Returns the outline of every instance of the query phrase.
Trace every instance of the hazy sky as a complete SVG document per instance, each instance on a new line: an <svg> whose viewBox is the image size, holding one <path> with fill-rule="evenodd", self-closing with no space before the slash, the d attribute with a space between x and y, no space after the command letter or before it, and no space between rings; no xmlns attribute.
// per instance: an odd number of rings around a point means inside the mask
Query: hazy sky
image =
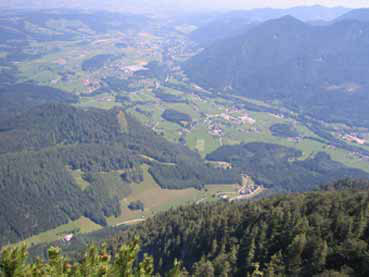
<svg viewBox="0 0 369 277"><path fill-rule="evenodd" d="M67 7L74 7L93 8L97 7L114 8L120 6L151 7L181 9L224 9L248 9L269 7L278 8L283 8L295 6L308 5L343 6L352 8L369 7L369 0L0 0L0 6L5 7L12 8L24 6L31 6L39 8L42 7L58 7L62 6Z"/></svg>
<svg viewBox="0 0 369 277"><path fill-rule="evenodd" d="M195 5L199 7L227 8L242 8L246 9L255 8L270 7L283 8L304 5L315 5L317 4L327 6L342 6L354 8L369 7L369 0L178 0L180 1L171 0L178 3L179 1L183 6L188 6Z"/></svg>

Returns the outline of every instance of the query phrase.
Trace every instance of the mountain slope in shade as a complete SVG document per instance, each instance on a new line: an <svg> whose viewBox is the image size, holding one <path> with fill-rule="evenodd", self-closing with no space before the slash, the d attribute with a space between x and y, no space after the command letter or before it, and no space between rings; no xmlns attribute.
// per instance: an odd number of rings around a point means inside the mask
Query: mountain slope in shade
<svg viewBox="0 0 369 277"><path fill-rule="evenodd" d="M308 25L290 16L268 21L252 29L245 34L216 43L188 61L183 67L189 78L200 85L220 93L234 93L257 99L270 100L277 100L293 109L327 121L338 121L361 126L369 126L369 117L368 113L369 97L368 93L369 55L367 50L369 45L369 24L356 21L343 21L327 26L314 26Z"/></svg>
<svg viewBox="0 0 369 277"><path fill-rule="evenodd" d="M191 187L202 188L204 184L228 183L233 184L240 181L240 174L236 171L212 168L205 163L198 154L181 145L169 142L141 124L122 109L115 109L108 111L95 109L85 110L62 104L47 104L32 108L0 124L0 245L9 242L14 242L53 228L84 216L101 225L107 225L106 217L117 216L121 213L120 200L128 196L131 190L131 185L142 182L144 177L141 165L146 164L150 167L150 172L162 188L179 189ZM84 180L82 185L75 176L75 172Z"/></svg>
<svg viewBox="0 0 369 277"><path fill-rule="evenodd" d="M226 13L217 17L206 25L201 26L190 35L191 39L203 46L207 46L219 40L243 34L257 25L268 20L274 19L289 15L306 22L328 22L340 16L349 11L349 9L339 7L335 8L329 8L321 6L308 6L306 7L296 7L288 9L258 9L242 11L242 10Z"/></svg>
<svg viewBox="0 0 369 277"><path fill-rule="evenodd" d="M335 21L352 20L365 22L369 22L369 9L357 9L350 11L337 18Z"/></svg>
<svg viewBox="0 0 369 277"><path fill-rule="evenodd" d="M24 112L30 109L43 104L51 103L55 103L64 104L68 103L70 104L78 102L78 97L65 92L61 90L49 87L36 85L35 84L25 83L15 84L15 79L10 79L11 84L5 84L5 86L3 81L0 87L0 126L2 122L9 122L8 119L16 115Z"/></svg>

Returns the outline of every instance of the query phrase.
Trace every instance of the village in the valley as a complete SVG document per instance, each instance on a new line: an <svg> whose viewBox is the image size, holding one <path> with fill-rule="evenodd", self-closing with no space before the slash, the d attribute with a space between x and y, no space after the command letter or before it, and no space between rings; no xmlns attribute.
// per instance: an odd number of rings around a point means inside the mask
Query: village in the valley
<svg viewBox="0 0 369 277"><path fill-rule="evenodd" d="M236 201L252 199L253 198L264 191L265 191L265 188L261 185L256 185L253 181L251 177L246 175L242 175L242 184L238 187L236 187L234 192L220 192L216 193L216 197L221 200L229 202Z"/></svg>
<svg viewBox="0 0 369 277"><path fill-rule="evenodd" d="M230 108L225 110L226 111L219 114L209 115L207 115L205 120L204 122L208 127L209 134L213 136L222 137L224 133L223 128L224 122L226 122L233 125L248 125L250 126L255 124L257 120L255 120L249 116L247 112L234 108Z"/></svg>

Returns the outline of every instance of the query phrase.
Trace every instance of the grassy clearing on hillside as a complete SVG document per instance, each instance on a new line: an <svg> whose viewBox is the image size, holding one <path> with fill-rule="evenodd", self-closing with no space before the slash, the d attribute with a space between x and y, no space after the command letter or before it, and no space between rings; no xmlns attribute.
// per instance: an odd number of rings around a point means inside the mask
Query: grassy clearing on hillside
<svg viewBox="0 0 369 277"><path fill-rule="evenodd" d="M254 119L256 120L256 126L268 129L273 125L279 123L286 123L290 122L286 119L276 117L269 113L257 112L249 112L250 116Z"/></svg>
<svg viewBox="0 0 369 277"><path fill-rule="evenodd" d="M81 189L81 190L85 190L90 184L86 181L84 180L82 176L83 176L83 172L80 170L69 170L69 171L77 184L78 184Z"/></svg>
<svg viewBox="0 0 369 277"><path fill-rule="evenodd" d="M221 106L217 105L216 105L210 101L207 101L195 98L197 99L193 102L195 102L197 106L200 111L206 114L212 115L222 113L220 112L224 112L225 108Z"/></svg>
<svg viewBox="0 0 369 277"><path fill-rule="evenodd" d="M177 111L185 113L191 116L193 120L199 118L200 116L198 112L194 110L194 109L190 104L182 103L175 103L171 104L166 104L166 107L172 109L177 110Z"/></svg>
<svg viewBox="0 0 369 277"><path fill-rule="evenodd" d="M352 154L346 151L339 149L325 149L325 151L331 155L332 159L339 161L343 163L348 166L361 169L369 173L369 162L364 160L362 160L356 157Z"/></svg>
<svg viewBox="0 0 369 277"><path fill-rule="evenodd" d="M117 197L122 198L127 196L131 194L132 190L131 189L131 185L127 183L122 180L121 176L124 172L124 170L116 170L118 171L103 172L99 172L99 176L103 179L105 186L105 190L111 198L112 197L117 196Z"/></svg>
<svg viewBox="0 0 369 277"><path fill-rule="evenodd" d="M240 188L240 186L235 184L236 185L207 185L206 188L206 192L204 195L204 199L206 199L206 201L216 201L219 199L218 196L220 194L224 194L231 198L234 197L239 196L239 194L238 192Z"/></svg>
<svg viewBox="0 0 369 277"><path fill-rule="evenodd" d="M164 137L169 140L174 142L178 142L180 135L181 128L178 124L164 120L160 120L158 125L158 129L164 132Z"/></svg>
<svg viewBox="0 0 369 277"><path fill-rule="evenodd" d="M200 199L202 193L199 191L194 189L176 190L167 190L161 189L148 172L148 167L144 165L144 181L141 183L131 185L132 193L126 198L121 201L122 214L123 215L117 218L111 217L108 220L109 224L114 225L123 222L144 217L146 218L160 211L173 207ZM139 200L143 202L145 209L143 212L139 211L133 211L128 209L128 203Z"/></svg>
<svg viewBox="0 0 369 277"><path fill-rule="evenodd" d="M205 140L203 139L197 139L196 142L196 148L200 153L204 153L205 149Z"/></svg>
<svg viewBox="0 0 369 277"><path fill-rule="evenodd" d="M86 90L85 86L83 85L82 81L84 78L80 76L76 75L70 80L66 82L59 82L53 85L52 86L71 93L79 95L80 94Z"/></svg>
<svg viewBox="0 0 369 277"><path fill-rule="evenodd" d="M128 123L125 115L124 112L120 111L118 115L117 116L118 121L121 129L121 131L125 132L128 131Z"/></svg>
<svg viewBox="0 0 369 277"><path fill-rule="evenodd" d="M208 133L208 130L206 126L199 126L199 128L197 128L190 133L186 138L187 144L188 147L192 149L198 150L199 152L203 157L215 150L219 147L221 146L219 139L219 138L213 136Z"/></svg>
<svg viewBox="0 0 369 277"><path fill-rule="evenodd" d="M141 183L131 185L132 193L127 197L121 201L122 214L123 215L117 218L111 217L108 220L109 224L114 225L124 222L136 219L143 219L165 210L182 205L196 202L202 200L216 200L213 196L216 192L225 191L231 193L235 193L237 185L208 185L205 190L200 191L192 188L181 190L171 190L161 189L159 186L148 172L148 167L144 165L144 181ZM144 204L144 211L133 211L127 208L129 203L138 200L142 201Z"/></svg>
<svg viewBox="0 0 369 277"><path fill-rule="evenodd" d="M57 240L63 239L66 234L75 233L87 233L96 231L101 229L101 226L94 223L86 217L82 217L79 219L71 222L67 224L62 225L52 230L47 231L31 237L19 243L25 243L29 246L35 244L44 243L48 243Z"/></svg>
<svg viewBox="0 0 369 277"><path fill-rule="evenodd" d="M75 106L84 107L93 107L107 110L111 109L116 106L121 106L120 104L115 102L113 96L111 101L103 100L103 98L102 97L98 98L92 97L81 97L80 102L80 103Z"/></svg>

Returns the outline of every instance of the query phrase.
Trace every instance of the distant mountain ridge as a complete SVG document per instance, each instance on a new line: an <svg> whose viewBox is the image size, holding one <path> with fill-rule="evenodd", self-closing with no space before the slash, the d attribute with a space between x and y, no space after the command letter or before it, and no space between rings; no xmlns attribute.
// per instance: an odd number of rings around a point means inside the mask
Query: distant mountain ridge
<svg viewBox="0 0 369 277"><path fill-rule="evenodd" d="M208 25L203 26L191 33L190 38L204 46L206 46L216 41L245 33L252 28L265 21L278 18L289 15L306 22L322 21L327 22L333 20L351 10L350 9L341 7L330 8L317 5L315 6L305 6L286 9L274 9L270 8L247 10L238 10L220 15L213 20Z"/></svg>
<svg viewBox="0 0 369 277"><path fill-rule="evenodd" d="M226 14L224 17L232 18L233 17L243 18L247 18L252 21L257 21L261 22L269 20L274 19L288 15L295 17L300 20L304 21L319 20L324 20L329 21L334 19L350 11L351 9L343 7L326 7L319 5L312 6L298 6L290 8L284 9L263 8L257 9L247 10L241 11L243 10L234 11Z"/></svg>
<svg viewBox="0 0 369 277"><path fill-rule="evenodd" d="M362 9L356 9L348 12L339 17L335 20L336 22L346 20L353 20L365 22L369 22L369 8L364 8Z"/></svg>
<svg viewBox="0 0 369 277"><path fill-rule="evenodd" d="M369 56L367 50L369 46L369 23L357 21L340 21L327 26L312 26L290 16L286 16L281 18L268 21L239 36L219 41L185 63L182 68L191 80L208 89L213 89L215 93L234 93L250 97L269 101L276 100L296 111L304 113L317 118L332 122L341 122L361 126L369 126L368 106L369 102L369 83L366 77L369 73Z"/></svg>

